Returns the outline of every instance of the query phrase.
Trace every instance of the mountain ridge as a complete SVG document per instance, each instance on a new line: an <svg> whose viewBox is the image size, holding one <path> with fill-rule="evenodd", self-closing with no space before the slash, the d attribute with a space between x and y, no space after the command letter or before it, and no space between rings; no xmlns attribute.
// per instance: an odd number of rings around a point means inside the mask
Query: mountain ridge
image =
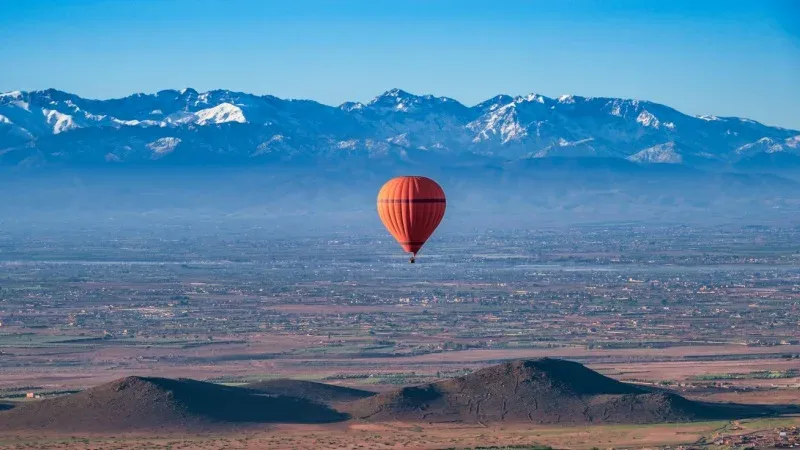
<svg viewBox="0 0 800 450"><path fill-rule="evenodd" d="M640 164L673 164L728 167L763 153L783 153L800 156L800 131L768 126L751 119L688 115L668 106L644 100L568 95L553 98L534 93L514 97L501 94L469 107L450 97L413 94L395 87L366 102L346 102L333 107L311 100L282 99L271 95L259 95L220 89L203 92L187 88L162 90L152 94L139 93L108 100L89 99L54 89L35 91L14 91L0 94L0 165L27 165L150 162L180 160L211 161L239 159L250 162L325 161L344 158L408 159L410 153L431 153L449 164L467 158L482 157L500 161L553 157L610 157L630 160ZM157 142L177 142L168 154L153 149L162 147Z"/></svg>

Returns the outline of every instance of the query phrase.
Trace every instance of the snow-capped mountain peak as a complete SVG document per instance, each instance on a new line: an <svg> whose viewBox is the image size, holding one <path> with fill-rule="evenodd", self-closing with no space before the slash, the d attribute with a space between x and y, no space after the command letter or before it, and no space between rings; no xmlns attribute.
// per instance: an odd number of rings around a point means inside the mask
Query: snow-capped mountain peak
<svg viewBox="0 0 800 450"><path fill-rule="evenodd" d="M359 102L345 102L338 107L344 111L349 112L363 110L365 106L363 103Z"/></svg>
<svg viewBox="0 0 800 450"><path fill-rule="evenodd" d="M393 88L373 98L369 103L370 105L379 103L385 101L389 99L394 102L401 102L405 99L412 99L418 97L403 90L397 88Z"/></svg>
<svg viewBox="0 0 800 450"><path fill-rule="evenodd" d="M559 103L566 104L572 104L576 102L576 97L573 95L569 94L566 94L559 96L557 100Z"/></svg>
<svg viewBox="0 0 800 450"><path fill-rule="evenodd" d="M420 102L421 98L400 89L394 88L372 99L367 105L369 107L400 112L407 112L416 104Z"/></svg>
<svg viewBox="0 0 800 450"><path fill-rule="evenodd" d="M426 108L435 107L436 105L449 104L457 105L462 107L464 106L452 99L445 97L438 97L431 95L416 95L400 89L394 88L372 99L366 106L375 109L388 109L401 112L409 112L418 108ZM347 105L351 107L356 105Z"/></svg>
<svg viewBox="0 0 800 450"><path fill-rule="evenodd" d="M533 93L523 96L516 97L514 101L517 103L530 102L534 102L544 104L547 98L538 94Z"/></svg>
<svg viewBox="0 0 800 450"><path fill-rule="evenodd" d="M229 122L246 123L244 114L241 108L229 103L222 103L211 108L204 109L194 112L183 111L166 118L165 122L169 124L183 124L192 123L198 125L220 124Z"/></svg>
<svg viewBox="0 0 800 450"><path fill-rule="evenodd" d="M501 94L494 97L478 104L475 106L473 108L479 111L492 111L510 103L515 102L518 97L515 98L505 94Z"/></svg>
<svg viewBox="0 0 800 450"><path fill-rule="evenodd" d="M229 103L223 103L211 108L201 110L195 113L197 120L194 122L199 125L216 124L230 122L247 123L243 112L241 108Z"/></svg>
<svg viewBox="0 0 800 450"><path fill-rule="evenodd" d="M23 96L21 91L9 91L11 92L0 93L0 98L7 99L19 99Z"/></svg>

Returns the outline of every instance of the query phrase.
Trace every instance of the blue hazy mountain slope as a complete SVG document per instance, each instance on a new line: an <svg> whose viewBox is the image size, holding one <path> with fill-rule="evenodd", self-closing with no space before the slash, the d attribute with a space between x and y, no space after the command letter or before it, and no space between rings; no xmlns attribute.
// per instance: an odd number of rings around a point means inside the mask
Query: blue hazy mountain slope
<svg viewBox="0 0 800 450"><path fill-rule="evenodd" d="M170 229L180 224L216 232L222 227L241 226L272 230L281 234L314 233L377 233L383 229L375 212L375 199L380 186L391 176L406 173L435 177L448 195L448 212L438 233L469 232L483 228L510 229L606 222L634 221L654 223L715 224L725 223L798 225L800 214L800 183L783 176L706 171L679 165L660 164L647 166L616 158L568 158L554 157L523 160L500 167L479 162L461 166L440 166L401 160L393 164L374 164L370 161L347 161L311 168L302 165L220 166L121 166L54 168L27 170L0 168L0 191L6 193L0 201L0 229L7 233L15 229L22 232L107 227L114 229Z"/></svg>

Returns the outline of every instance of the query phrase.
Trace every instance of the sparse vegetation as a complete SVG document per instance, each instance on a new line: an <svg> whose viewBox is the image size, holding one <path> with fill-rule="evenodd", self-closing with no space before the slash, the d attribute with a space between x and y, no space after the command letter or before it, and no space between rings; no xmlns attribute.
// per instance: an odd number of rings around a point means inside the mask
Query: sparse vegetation
<svg viewBox="0 0 800 450"><path fill-rule="evenodd" d="M692 380L703 381L730 380L764 379L775 379L796 378L800 377L800 370L796 369L788 369L790 370L776 371L756 371L745 373L710 374L700 375L691 377Z"/></svg>

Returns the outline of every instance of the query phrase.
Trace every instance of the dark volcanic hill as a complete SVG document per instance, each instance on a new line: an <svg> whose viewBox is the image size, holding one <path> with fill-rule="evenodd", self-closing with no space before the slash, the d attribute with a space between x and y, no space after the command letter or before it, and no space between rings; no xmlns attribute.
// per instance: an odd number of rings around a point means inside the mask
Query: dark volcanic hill
<svg viewBox="0 0 800 450"><path fill-rule="evenodd" d="M215 430L239 426L268 423L319 423L343 420L348 417L325 406L302 399L280 396L268 396L248 389L225 386L185 379L127 377L72 395L23 404L8 411L0 412L0 430L108 432L147 430L152 431L162 430L166 431Z"/></svg>
<svg viewBox="0 0 800 450"><path fill-rule="evenodd" d="M363 390L314 382L308 381L288 379L277 379L252 383L245 386L247 388L271 395L280 395L300 398L320 403L329 404L352 401L369 397L376 395L376 393Z"/></svg>
<svg viewBox="0 0 800 450"><path fill-rule="evenodd" d="M708 405L691 401L674 394L650 391L606 377L577 363L555 359L544 358L535 360L515 361L487 368L466 376L421 386L404 388L354 402L344 408L355 418L373 421L478 422L530 422L543 424L618 423L650 423L701 420L726 417L726 407Z"/></svg>

